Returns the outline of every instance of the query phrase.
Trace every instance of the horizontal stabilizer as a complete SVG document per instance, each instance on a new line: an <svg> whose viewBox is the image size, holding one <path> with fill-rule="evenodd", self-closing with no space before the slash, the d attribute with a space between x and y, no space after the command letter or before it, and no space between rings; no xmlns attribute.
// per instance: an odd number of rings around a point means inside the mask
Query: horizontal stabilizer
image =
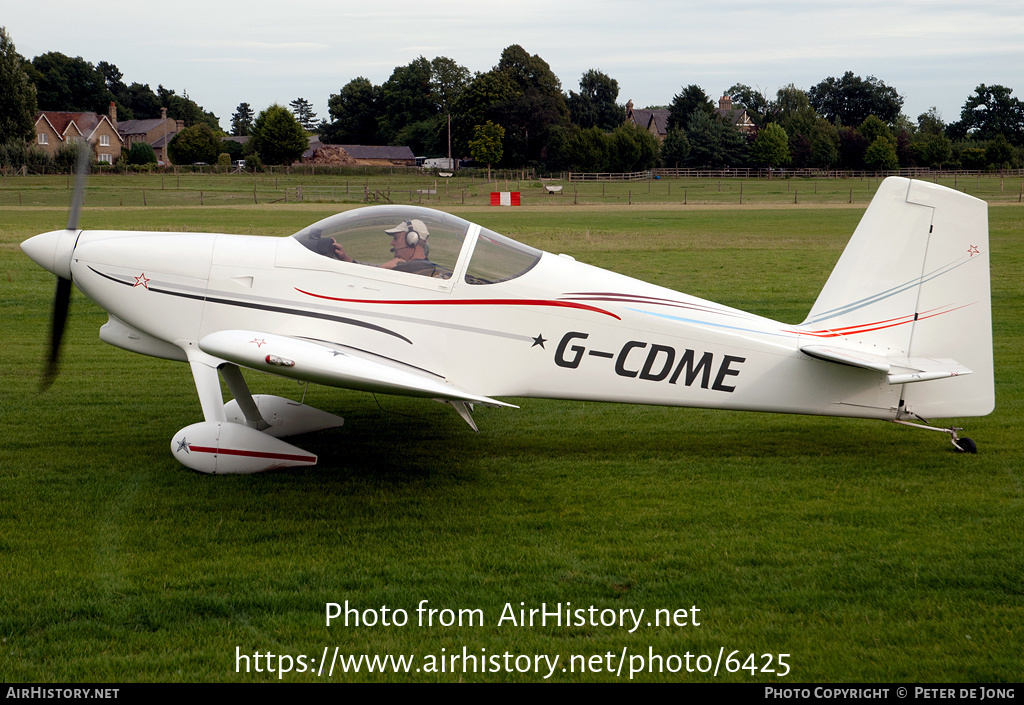
<svg viewBox="0 0 1024 705"><path fill-rule="evenodd" d="M441 376L416 367L344 346L254 331L240 330L223 330L207 335L199 341L200 350L210 355L252 369L325 385L365 391L461 401L491 406L513 407L513 405L469 392L449 383Z"/></svg>
<svg viewBox="0 0 1024 705"><path fill-rule="evenodd" d="M954 377L972 373L970 369L950 359L891 357L833 346L808 345L800 348L802 352L817 359L886 374L888 384L905 384Z"/></svg>

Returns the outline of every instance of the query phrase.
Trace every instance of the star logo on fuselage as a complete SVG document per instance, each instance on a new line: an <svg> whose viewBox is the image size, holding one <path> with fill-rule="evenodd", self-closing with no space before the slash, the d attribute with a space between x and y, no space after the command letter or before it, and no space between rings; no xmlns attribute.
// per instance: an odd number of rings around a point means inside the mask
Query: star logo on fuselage
<svg viewBox="0 0 1024 705"><path fill-rule="evenodd" d="M187 453L190 452L188 443L187 438L183 437L177 446L176 452L179 452L183 450Z"/></svg>
<svg viewBox="0 0 1024 705"><path fill-rule="evenodd" d="M533 338L533 343L530 348L534 347L539 346L543 349L545 349L545 345L544 345L546 341L541 334Z"/></svg>
<svg viewBox="0 0 1024 705"><path fill-rule="evenodd" d="M262 347L263 344L267 344L265 339L254 339L248 342L251 342L249 343L256 344L258 348Z"/></svg>
<svg viewBox="0 0 1024 705"><path fill-rule="evenodd" d="M980 254L980 251L978 247L974 245L971 245L968 250L969 257L973 257L976 254Z"/></svg>
<svg viewBox="0 0 1024 705"><path fill-rule="evenodd" d="M132 288L140 286L148 290L148 283L151 279L146 277L144 273L143 273L135 277L135 283Z"/></svg>

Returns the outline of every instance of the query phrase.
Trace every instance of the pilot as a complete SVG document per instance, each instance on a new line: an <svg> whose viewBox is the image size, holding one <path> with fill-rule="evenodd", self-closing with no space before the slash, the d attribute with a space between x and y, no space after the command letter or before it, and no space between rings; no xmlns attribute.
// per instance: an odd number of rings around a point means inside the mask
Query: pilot
<svg viewBox="0 0 1024 705"><path fill-rule="evenodd" d="M393 259L377 266L382 268L433 276L439 268L428 259L429 249L429 230L421 219L411 219L403 221L394 227L384 231L392 238L391 251L395 256ZM353 258L346 253L343 246L335 240L333 248L335 257L346 262L355 262Z"/></svg>

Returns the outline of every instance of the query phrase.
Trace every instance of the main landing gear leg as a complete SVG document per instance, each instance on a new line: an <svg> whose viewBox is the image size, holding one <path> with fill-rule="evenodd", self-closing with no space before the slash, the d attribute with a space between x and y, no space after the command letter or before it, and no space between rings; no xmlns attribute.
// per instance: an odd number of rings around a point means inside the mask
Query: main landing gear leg
<svg viewBox="0 0 1024 705"><path fill-rule="evenodd" d="M316 456L248 425L250 421L258 425L265 417L257 410L258 401L252 398L236 368L230 369L226 375L229 385L243 397L243 401L232 406L230 419L223 401L216 360L207 359L201 354L192 354L189 359L205 420L179 430L171 440L171 452L180 463L199 472L215 474L245 474L280 468L315 465L318 460Z"/></svg>
<svg viewBox="0 0 1024 705"><path fill-rule="evenodd" d="M923 423L912 422L900 419L894 419L892 423L928 430L936 431L950 434L951 438L951 443L958 452L964 453L977 454L977 448L976 443L971 439L966 437L960 438L957 432L964 429L960 427L939 428L927 425Z"/></svg>

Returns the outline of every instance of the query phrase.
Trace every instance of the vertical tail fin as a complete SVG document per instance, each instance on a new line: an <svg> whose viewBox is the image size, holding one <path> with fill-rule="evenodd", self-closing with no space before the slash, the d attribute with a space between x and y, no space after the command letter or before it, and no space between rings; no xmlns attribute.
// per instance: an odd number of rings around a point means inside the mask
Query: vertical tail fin
<svg viewBox="0 0 1024 705"><path fill-rule="evenodd" d="M897 361L913 358L955 362L972 373L903 385L903 410L925 417L977 416L991 413L994 403L987 208L985 202L953 190L928 183L893 177L883 181L805 322L799 326L808 343L819 342Z"/></svg>

